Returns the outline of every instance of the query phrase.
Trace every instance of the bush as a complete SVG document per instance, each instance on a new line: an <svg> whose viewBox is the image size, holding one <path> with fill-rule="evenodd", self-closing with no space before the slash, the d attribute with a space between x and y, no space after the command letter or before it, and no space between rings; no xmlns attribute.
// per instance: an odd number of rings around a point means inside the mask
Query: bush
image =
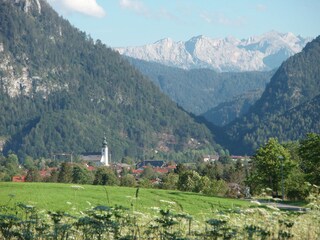
<svg viewBox="0 0 320 240"><path fill-rule="evenodd" d="M132 175L128 175L121 177L120 181L120 185L122 186L131 187L135 187L137 185L135 177Z"/></svg>

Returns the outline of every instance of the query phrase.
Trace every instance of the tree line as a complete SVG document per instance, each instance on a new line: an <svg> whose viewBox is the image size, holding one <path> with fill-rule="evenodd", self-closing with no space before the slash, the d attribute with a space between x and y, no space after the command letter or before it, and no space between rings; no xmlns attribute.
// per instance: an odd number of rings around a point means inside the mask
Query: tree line
<svg viewBox="0 0 320 240"><path fill-rule="evenodd" d="M150 166L146 166L140 176L133 173L133 167L129 169L124 168L120 171L110 167L98 167L92 172L82 163L63 162L60 165L56 162L40 160L34 161L29 158L24 162L24 168L28 169L26 176L26 181L40 181L81 184L108 185L168 189L202 193L208 195L238 197L246 197L245 189L249 187L252 195L268 194L274 197L282 197L282 192L285 198L297 200L306 198L309 194L310 184L320 185L319 171L320 167L320 134L310 133L302 140L295 142L287 142L281 143L275 138L269 139L267 143L261 146L250 160L240 161L233 161L229 155L220 156L219 160L212 162L203 162L202 158L196 159L195 164L185 163L178 163L175 169L165 174L158 173ZM10 181L12 176L22 172L16 155L11 154L7 157L2 157L0 163L0 181ZM44 167L55 167L48 176L40 176L40 169ZM133 163L131 158L124 158L123 162L129 162Z"/></svg>

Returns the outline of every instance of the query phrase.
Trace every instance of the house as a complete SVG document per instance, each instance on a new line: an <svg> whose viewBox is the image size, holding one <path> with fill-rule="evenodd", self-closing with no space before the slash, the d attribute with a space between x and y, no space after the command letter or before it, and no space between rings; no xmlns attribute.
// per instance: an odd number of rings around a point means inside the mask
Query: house
<svg viewBox="0 0 320 240"><path fill-rule="evenodd" d="M96 167L92 166L86 164L86 166L87 170L92 171L96 170L95 169L95 168Z"/></svg>
<svg viewBox="0 0 320 240"><path fill-rule="evenodd" d="M132 170L132 172L135 176L139 176L144 170L146 167L150 166L153 170L155 172L161 174L165 174L171 171L175 171L173 170L176 169L176 165L175 164L171 165L166 164L165 161L161 160L146 160L136 164L136 170Z"/></svg>
<svg viewBox="0 0 320 240"><path fill-rule="evenodd" d="M116 171L119 177L120 175L121 177L121 173L125 170L129 171L132 167L131 165L124 163L116 163L112 165L114 166L113 167Z"/></svg>
<svg viewBox="0 0 320 240"><path fill-rule="evenodd" d="M204 156L203 157L203 162L213 162L218 160L219 159L219 155L206 155Z"/></svg>
<svg viewBox="0 0 320 240"><path fill-rule="evenodd" d="M95 166L110 166L111 164L111 155L109 152L109 150L106 136L105 135L102 142L101 153L99 156L98 154L92 155L81 155L79 156L81 160L85 162L89 162L94 163Z"/></svg>
<svg viewBox="0 0 320 240"><path fill-rule="evenodd" d="M26 180L26 176L13 176L12 178L12 182L25 182Z"/></svg>
<svg viewBox="0 0 320 240"><path fill-rule="evenodd" d="M100 163L101 157L101 155L81 155L79 156L82 161L87 162L91 162L95 164Z"/></svg>
<svg viewBox="0 0 320 240"><path fill-rule="evenodd" d="M145 167L147 166L151 166L153 168L158 168L156 167L160 168L165 167L165 162L162 160L146 160L141 162L140 162L136 164L136 169L140 169Z"/></svg>
<svg viewBox="0 0 320 240"><path fill-rule="evenodd" d="M39 173L42 178L46 177L50 177L52 173L53 172L58 170L58 168L56 167L50 167L52 168L43 169L39 171Z"/></svg>
<svg viewBox="0 0 320 240"><path fill-rule="evenodd" d="M142 174L143 173L143 169L132 169L132 173L134 176L138 176Z"/></svg>
<svg viewBox="0 0 320 240"><path fill-rule="evenodd" d="M161 168L155 167L157 168L153 168L154 172L162 174L164 174L168 173L170 169L166 168L168 167Z"/></svg>
<svg viewBox="0 0 320 240"><path fill-rule="evenodd" d="M243 161L247 161L245 160L249 161L250 159L250 157L248 156L237 156L233 155L231 156L230 156L233 161L239 161L237 160Z"/></svg>

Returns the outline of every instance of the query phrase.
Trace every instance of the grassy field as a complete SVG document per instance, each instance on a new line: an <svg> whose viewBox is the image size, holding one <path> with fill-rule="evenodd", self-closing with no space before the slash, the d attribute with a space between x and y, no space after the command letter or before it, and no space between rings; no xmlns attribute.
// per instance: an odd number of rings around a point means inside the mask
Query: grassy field
<svg viewBox="0 0 320 240"><path fill-rule="evenodd" d="M16 203L21 202L35 206L39 209L44 209L54 211L61 210L69 212L79 212L98 205L102 205L111 206L120 205L136 211L147 213L151 213L157 209L165 209L169 207L178 212L184 212L192 215L198 218L202 216L207 216L214 211L239 207L244 208L249 207L250 203L246 201L231 199L205 196L200 194L175 191L169 190L147 189L139 189L138 198L136 198L136 188L84 185L61 184L53 183L22 183L2 182L0 185L0 199L1 205Z"/></svg>
<svg viewBox="0 0 320 240"><path fill-rule="evenodd" d="M264 239L268 240L277 239L319 240L320 232L320 208L318 202L314 202L314 208L306 212L291 212L281 211L274 206L259 206L251 207L251 202L232 199L204 196L200 194L174 191L151 189L139 189L138 198L135 188L47 183L0 183L0 205L5 207L0 208L0 239L66 239L67 234L72 239L203 239ZM98 204L115 208L98 207L94 209ZM116 208L116 204L129 209ZM69 214L55 212L61 210ZM319 194L315 195L319 200Z"/></svg>

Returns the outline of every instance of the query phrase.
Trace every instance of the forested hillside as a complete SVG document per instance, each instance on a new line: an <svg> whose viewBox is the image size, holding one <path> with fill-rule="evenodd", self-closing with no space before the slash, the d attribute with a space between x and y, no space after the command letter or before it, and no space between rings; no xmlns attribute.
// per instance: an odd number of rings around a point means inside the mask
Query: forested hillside
<svg viewBox="0 0 320 240"><path fill-rule="evenodd" d="M253 90L236 96L230 101L224 102L202 114L203 117L214 124L218 126L223 126L231 122L235 119L247 113L252 105L260 98L263 92L262 88L261 90Z"/></svg>
<svg viewBox="0 0 320 240"><path fill-rule="evenodd" d="M219 73L209 69L201 69L185 70L178 68L170 67L156 63L148 62L141 60L130 58L127 59L139 70L144 74L152 79L155 84L159 86L161 90L173 99L177 103L186 110L194 114L199 115L204 113L222 103L232 101L236 97L245 94L249 92L258 90L263 91L266 85L269 81L274 71L268 72L229 72ZM206 120L212 121L211 117ZM219 121L218 125L222 125Z"/></svg>
<svg viewBox="0 0 320 240"><path fill-rule="evenodd" d="M117 53L107 47L99 41L93 41L89 36L75 28L62 18L43 0L26 1L8 1L3 0L0 4L0 138L6 140L4 152L14 151L21 156L46 157L57 152L82 153L100 151L101 138L106 134L114 161L125 155L143 158L155 150L162 152L170 152L209 148L214 144L212 135L206 127L197 123L186 113L180 109L153 84L135 69Z"/></svg>
<svg viewBox="0 0 320 240"><path fill-rule="evenodd" d="M270 137L277 137L281 140L295 140L304 137L306 133L311 132L320 133L320 115L319 106L320 84L320 37L318 37L310 43L308 43L301 53L295 55L284 62L272 78L262 96L245 116L238 120L230 124L224 129L227 134L225 142L233 152L244 152L249 153Z"/></svg>

